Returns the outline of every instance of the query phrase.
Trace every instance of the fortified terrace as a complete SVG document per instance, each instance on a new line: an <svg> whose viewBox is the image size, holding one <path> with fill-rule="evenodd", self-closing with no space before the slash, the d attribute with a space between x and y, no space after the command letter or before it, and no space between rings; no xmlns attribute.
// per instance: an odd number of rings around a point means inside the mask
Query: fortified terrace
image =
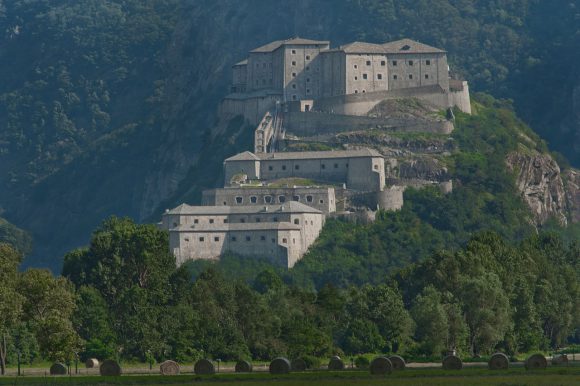
<svg viewBox="0 0 580 386"><path fill-rule="evenodd" d="M352 221L373 221L377 210L397 210L402 207L404 188L437 184L443 192L451 192L452 186L444 167L433 167L434 157L415 157L416 153L441 155L452 149L453 107L471 114L468 82L451 78L445 51L408 39L381 44L356 42L335 48L330 48L330 42L294 38L270 43L250 51L247 59L233 65L231 94L224 98L220 107L220 118L224 121L242 115L248 124L255 125L253 150L234 155L224 161L224 187L203 191L201 206L182 205L165 213L159 226L169 231L171 251L179 264L196 259L219 259L224 252L232 251L241 256L264 257L289 268L299 261L318 236L328 216L339 217ZM439 139L424 146L403 139L405 134L426 133ZM322 151L310 151L321 143L331 149ZM400 105L407 106L402 114Z"/></svg>

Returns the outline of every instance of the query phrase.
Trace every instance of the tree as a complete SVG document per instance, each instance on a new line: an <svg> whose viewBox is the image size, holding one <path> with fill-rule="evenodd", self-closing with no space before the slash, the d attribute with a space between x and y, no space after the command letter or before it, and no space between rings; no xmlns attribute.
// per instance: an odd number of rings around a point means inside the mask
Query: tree
<svg viewBox="0 0 580 386"><path fill-rule="evenodd" d="M432 286L428 286L423 291L415 300L410 312L416 325L415 337L420 346L420 351L426 355L437 355L450 347L446 347L449 329L447 314L444 306L442 303L442 295Z"/></svg>
<svg viewBox="0 0 580 386"><path fill-rule="evenodd" d="M18 322L22 312L22 305L24 299L18 290L18 267L22 258L17 251L9 245L0 243L0 371L3 376L5 374L7 353L7 341L9 332Z"/></svg>

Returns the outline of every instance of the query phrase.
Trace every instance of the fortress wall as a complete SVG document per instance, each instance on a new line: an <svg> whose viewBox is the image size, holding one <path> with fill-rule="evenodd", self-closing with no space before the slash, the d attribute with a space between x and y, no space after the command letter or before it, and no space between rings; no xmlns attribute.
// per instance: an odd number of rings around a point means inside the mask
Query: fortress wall
<svg viewBox="0 0 580 386"><path fill-rule="evenodd" d="M258 125L266 113L273 108L280 99L280 96L276 95L266 95L264 96L258 96L254 97L240 98L229 96L224 99L220 105L218 113L221 119L226 119L241 115L252 125Z"/></svg>
<svg viewBox="0 0 580 386"><path fill-rule="evenodd" d="M260 161L254 160L241 160L237 161L230 161L226 162L224 167L225 169L225 184L229 185L233 177L238 174L243 174L247 175L247 178L251 180L260 179Z"/></svg>
<svg viewBox="0 0 580 386"><path fill-rule="evenodd" d="M328 181L345 182L347 178L349 158L337 158L335 159L275 159L261 160L261 167L260 174L262 180L270 180L295 177L300 178L308 178L323 181Z"/></svg>
<svg viewBox="0 0 580 386"><path fill-rule="evenodd" d="M347 188L366 191L379 191L383 189L385 181L384 172L384 160L378 157L376 158L355 158L350 161L347 182Z"/></svg>
<svg viewBox="0 0 580 386"><path fill-rule="evenodd" d="M461 91L451 91L449 94L449 106L455 106L460 109L463 113L471 114L470 96L468 82L463 80L462 85L463 86Z"/></svg>
<svg viewBox="0 0 580 386"><path fill-rule="evenodd" d="M381 118L335 114L319 112L295 112L285 114L285 127L288 132L303 137L314 137L319 135L330 134L349 131L363 130L378 127L389 128L394 131L415 132L427 132L448 134L453 131L453 124L447 121L431 122L426 121L396 118Z"/></svg>
<svg viewBox="0 0 580 386"><path fill-rule="evenodd" d="M380 209L387 210L397 210L401 209L404 203L403 194L406 187L400 186L393 186L377 193L377 203Z"/></svg>

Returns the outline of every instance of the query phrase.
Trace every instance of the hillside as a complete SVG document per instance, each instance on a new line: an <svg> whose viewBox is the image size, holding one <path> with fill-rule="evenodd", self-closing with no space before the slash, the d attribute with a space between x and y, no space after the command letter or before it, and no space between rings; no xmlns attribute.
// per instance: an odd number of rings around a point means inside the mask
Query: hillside
<svg viewBox="0 0 580 386"><path fill-rule="evenodd" d="M127 215L139 221L154 220L163 209L184 200L198 201L200 188L217 185L222 156L247 148L248 138L242 122L218 123L215 115L220 98L226 94L230 76L229 66L239 60L249 49L268 41L295 35L329 39L339 44L354 40L385 41L407 36L448 50L453 67L469 80L473 89L515 99L516 111L541 135L578 167L578 89L580 82L577 65L579 39L576 8L574 2L486 2L439 0L434 2L361 0L277 2L258 0L243 2L231 0L185 2L180 0L144 1L131 0L102 2L91 0L49 2L16 0L0 2L0 182L0 207L8 220L33 234L36 248L25 264L57 267L64 252L88 241L92 229L110 214Z"/></svg>

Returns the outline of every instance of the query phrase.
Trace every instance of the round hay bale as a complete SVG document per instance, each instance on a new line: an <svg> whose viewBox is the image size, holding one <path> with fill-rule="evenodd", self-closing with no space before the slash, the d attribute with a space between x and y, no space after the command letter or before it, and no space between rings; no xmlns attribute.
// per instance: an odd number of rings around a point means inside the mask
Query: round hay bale
<svg viewBox="0 0 580 386"><path fill-rule="evenodd" d="M389 360L391 361L393 371L397 371L404 370L406 367L406 361L402 357L397 355L389 356Z"/></svg>
<svg viewBox="0 0 580 386"><path fill-rule="evenodd" d="M389 358L385 357L378 357L374 359L373 360L370 365L370 373L373 375L379 375L390 374L392 370L393 366Z"/></svg>
<svg viewBox="0 0 580 386"><path fill-rule="evenodd" d="M252 372L253 368L252 364L249 362L244 360L240 360L236 363L235 368L235 372L238 373L247 373Z"/></svg>
<svg viewBox="0 0 580 386"><path fill-rule="evenodd" d="M174 361L170 360L167 360L160 364L160 371L162 375L172 376L173 375L179 375L180 373L180 367L178 363Z"/></svg>
<svg viewBox="0 0 580 386"><path fill-rule="evenodd" d="M50 375L66 375L67 373L67 367L63 364L58 362L51 365L50 370Z"/></svg>
<svg viewBox="0 0 580 386"><path fill-rule="evenodd" d="M85 365L87 369L90 368L95 368L99 367L99 361L95 358L90 358L86 360Z"/></svg>
<svg viewBox="0 0 580 386"><path fill-rule="evenodd" d="M344 370L345 366L343 361L342 360L339 356L333 356L330 360L328 366L328 370L335 371Z"/></svg>
<svg viewBox="0 0 580 386"><path fill-rule="evenodd" d="M460 358L455 355L450 355L446 357L445 357L442 362L442 368L445 370L461 370L462 368L462 362Z"/></svg>
<svg viewBox="0 0 580 386"><path fill-rule="evenodd" d="M272 360L269 366L269 372L272 374L286 374L290 372L291 370L291 364L289 360L286 358L280 357L273 360Z"/></svg>
<svg viewBox="0 0 580 386"><path fill-rule="evenodd" d="M302 372L306 370L307 368L307 364L305 360L301 358L297 358L293 360L292 359L291 366L292 371L297 372Z"/></svg>
<svg viewBox="0 0 580 386"><path fill-rule="evenodd" d="M194 366L194 370L195 374L200 375L206 375L215 374L215 367L213 363L209 360L207 359L201 359L196 362Z"/></svg>
<svg viewBox="0 0 580 386"><path fill-rule="evenodd" d="M119 376L123 373L122 372L120 365L115 361L110 359L106 359L100 366L100 375L103 376Z"/></svg>
<svg viewBox="0 0 580 386"><path fill-rule="evenodd" d="M544 355L540 354L534 354L532 355L526 359L525 364L525 368L528 370L545 369L547 366L547 361Z"/></svg>
<svg viewBox="0 0 580 386"><path fill-rule="evenodd" d="M499 352L492 355L488 363L488 366L490 370L504 370L509 368L509 360L508 356L503 353Z"/></svg>
<svg viewBox="0 0 580 386"><path fill-rule="evenodd" d="M557 355L553 356L552 361L552 365L556 366L563 365L568 365L568 360L569 362L568 356L565 354L560 354L562 355Z"/></svg>

